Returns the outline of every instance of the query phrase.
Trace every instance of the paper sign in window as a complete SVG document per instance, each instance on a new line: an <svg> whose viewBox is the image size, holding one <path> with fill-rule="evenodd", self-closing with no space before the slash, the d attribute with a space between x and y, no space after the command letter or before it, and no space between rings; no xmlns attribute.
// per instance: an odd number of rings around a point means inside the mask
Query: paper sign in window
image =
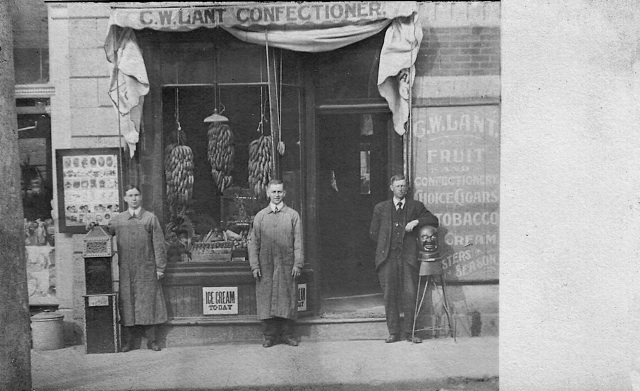
<svg viewBox="0 0 640 391"><path fill-rule="evenodd" d="M360 179L361 185L360 194L371 194L370 169L370 150L360 150Z"/></svg>

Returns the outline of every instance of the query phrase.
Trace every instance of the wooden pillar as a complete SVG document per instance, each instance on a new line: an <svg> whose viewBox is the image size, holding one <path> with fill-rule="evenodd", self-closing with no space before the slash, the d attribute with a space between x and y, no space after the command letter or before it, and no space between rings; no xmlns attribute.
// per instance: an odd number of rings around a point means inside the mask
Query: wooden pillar
<svg viewBox="0 0 640 391"><path fill-rule="evenodd" d="M12 23L8 4L16 5L11 1L0 1L0 148L2 155L0 162L0 185L2 192L0 199L0 278L0 324L2 328L0 335L0 390L31 390L30 328L25 251L24 231L18 144L17 119L15 105L15 77L14 68Z"/></svg>

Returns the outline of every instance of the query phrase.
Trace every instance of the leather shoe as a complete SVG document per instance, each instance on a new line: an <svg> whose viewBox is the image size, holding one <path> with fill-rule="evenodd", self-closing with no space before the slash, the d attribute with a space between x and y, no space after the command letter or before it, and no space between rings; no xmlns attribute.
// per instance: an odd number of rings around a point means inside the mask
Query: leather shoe
<svg viewBox="0 0 640 391"><path fill-rule="evenodd" d="M131 345L127 343L127 344L122 345L120 352L125 353L131 351L132 349Z"/></svg>
<svg viewBox="0 0 640 391"><path fill-rule="evenodd" d="M391 334L385 339L385 343L391 343L396 342L400 340L399 336L396 334Z"/></svg>
<svg viewBox="0 0 640 391"><path fill-rule="evenodd" d="M161 349L157 342L153 341L154 342L147 343L147 347L152 350L155 351L161 351Z"/></svg>
<svg viewBox="0 0 640 391"><path fill-rule="evenodd" d="M283 343L288 345L291 346L298 346L298 343L295 339L287 337L284 337L282 340Z"/></svg>
<svg viewBox="0 0 640 391"><path fill-rule="evenodd" d="M406 336L406 340L410 342L417 343L415 344L422 343L422 339L420 337L414 336L412 339L412 336L410 334Z"/></svg>
<svg viewBox="0 0 640 391"><path fill-rule="evenodd" d="M262 345L264 348L268 348L274 345L274 338L265 338L262 344Z"/></svg>

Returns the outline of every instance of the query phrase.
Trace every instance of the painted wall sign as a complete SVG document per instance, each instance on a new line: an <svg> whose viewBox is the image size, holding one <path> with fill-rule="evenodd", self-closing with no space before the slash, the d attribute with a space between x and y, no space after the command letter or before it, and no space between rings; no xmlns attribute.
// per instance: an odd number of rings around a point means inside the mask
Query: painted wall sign
<svg viewBox="0 0 640 391"><path fill-rule="evenodd" d="M203 315L217 315L238 314L238 287L203 287Z"/></svg>
<svg viewBox="0 0 640 391"><path fill-rule="evenodd" d="M306 283L304 284L298 284L298 311L306 311L307 309L307 285Z"/></svg>
<svg viewBox="0 0 640 391"><path fill-rule="evenodd" d="M499 149L500 145L499 110L498 106L459 106L450 107L416 108L413 114L413 140L415 161L413 185L414 198L424 203L428 209L438 217L441 225L440 234L441 245L448 253L442 259L447 280L478 280L497 279L499 267L498 247L499 207Z"/></svg>

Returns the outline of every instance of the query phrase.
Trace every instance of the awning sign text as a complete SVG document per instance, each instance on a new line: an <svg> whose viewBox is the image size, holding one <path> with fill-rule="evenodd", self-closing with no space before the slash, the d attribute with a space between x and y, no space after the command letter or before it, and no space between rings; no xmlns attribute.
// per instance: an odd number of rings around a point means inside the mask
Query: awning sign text
<svg viewBox="0 0 640 391"><path fill-rule="evenodd" d="M244 5L222 5L206 7L144 8L119 8L113 10L110 23L124 27L131 27L135 29L148 28L159 30L189 30L202 27L268 25L290 25L340 23L353 23L365 20L371 21L385 19L391 19L406 11L393 2L371 1L361 1L359 2L298 2L276 3L256 3Z"/></svg>

